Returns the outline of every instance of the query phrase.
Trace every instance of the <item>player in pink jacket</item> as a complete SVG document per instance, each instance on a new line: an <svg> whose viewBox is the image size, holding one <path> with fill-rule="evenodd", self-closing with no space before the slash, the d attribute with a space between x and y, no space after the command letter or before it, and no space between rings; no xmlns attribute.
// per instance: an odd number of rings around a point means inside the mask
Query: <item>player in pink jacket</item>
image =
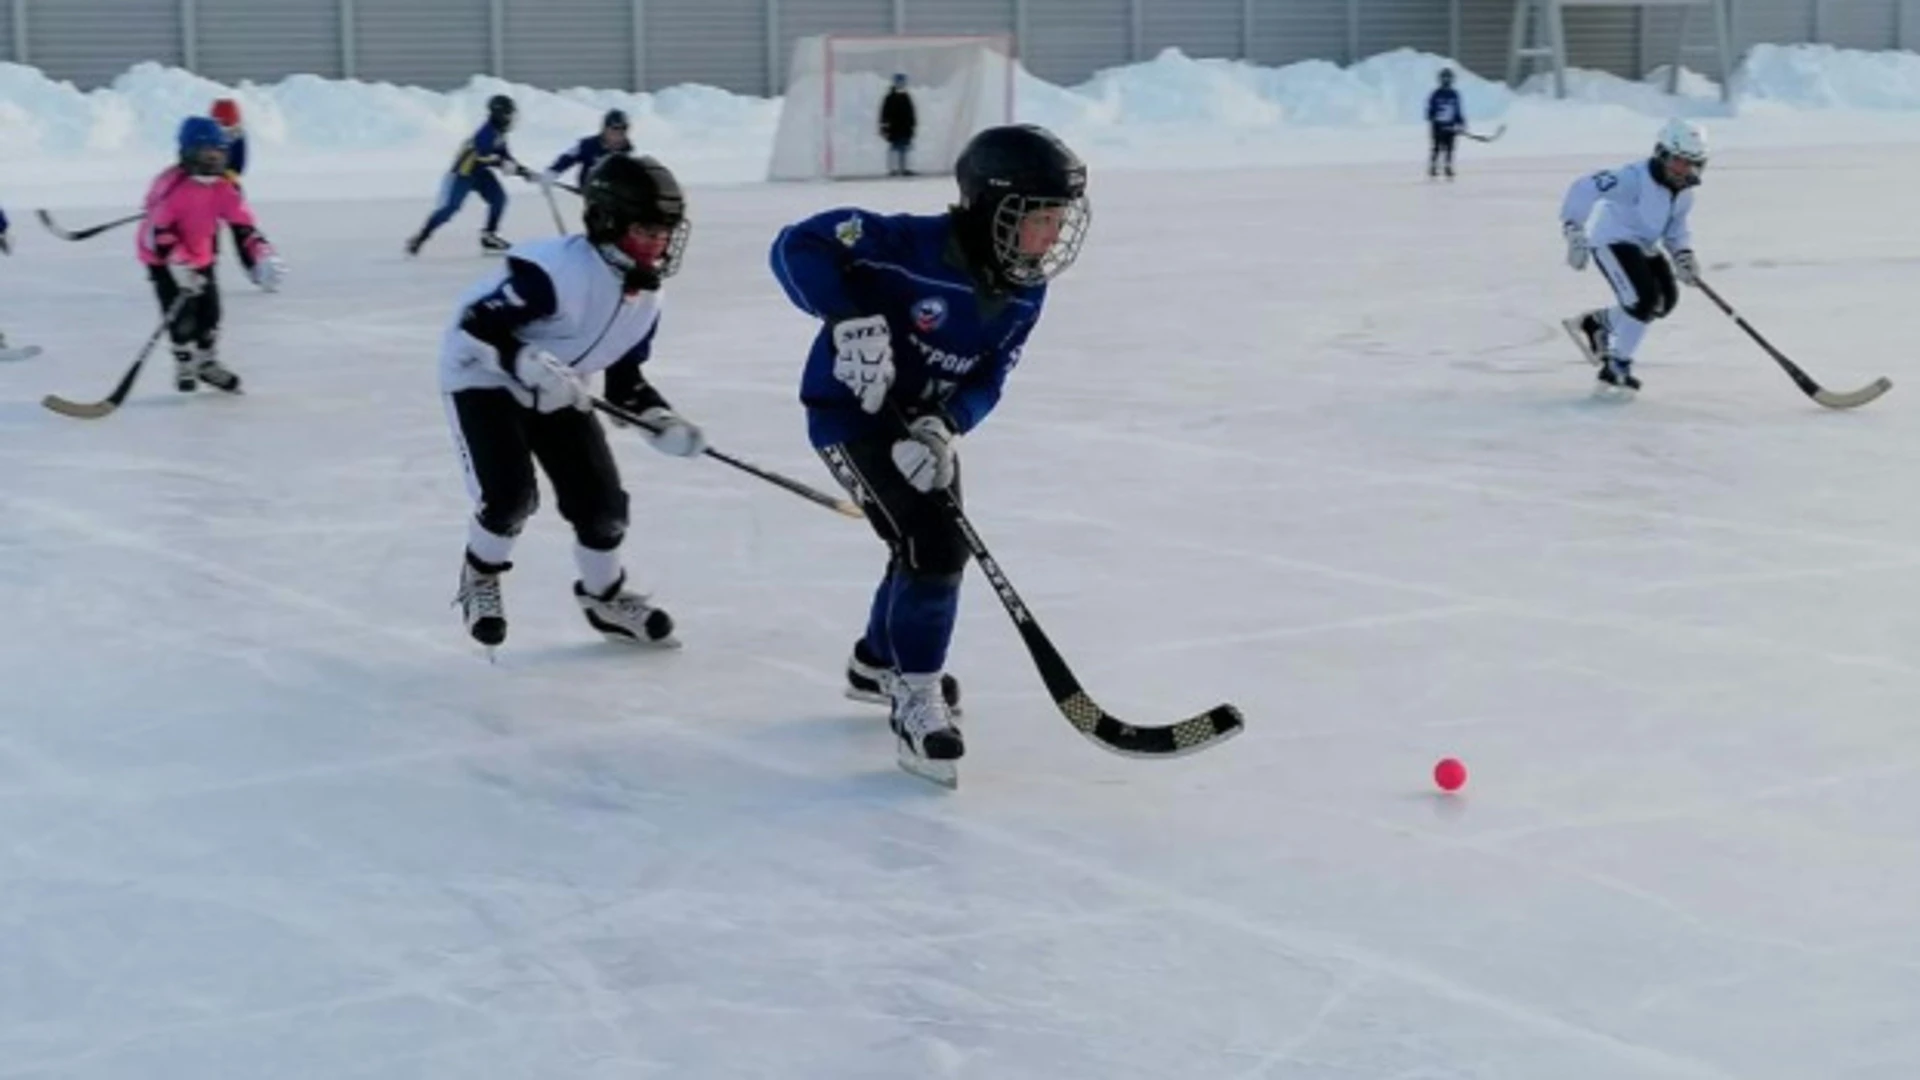
<svg viewBox="0 0 1920 1080"><path fill-rule="evenodd" d="M163 311L173 313L169 328L176 365L176 388L192 392L200 382L227 392L240 391L240 377L219 362L216 349L221 310L215 274L216 240L222 222L232 224L238 241L252 258L251 276L263 289L275 290L284 274L284 266L260 233L243 195L226 175L226 139L218 124L208 117L192 117L183 122L178 133L179 163L163 171L150 186L145 203L146 217L137 239L138 254L148 271Z"/></svg>

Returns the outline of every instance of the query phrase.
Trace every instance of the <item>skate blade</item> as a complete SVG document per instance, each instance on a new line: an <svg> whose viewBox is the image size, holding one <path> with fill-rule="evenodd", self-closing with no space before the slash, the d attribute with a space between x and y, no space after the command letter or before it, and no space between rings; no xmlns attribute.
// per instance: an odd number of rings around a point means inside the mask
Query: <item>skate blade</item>
<svg viewBox="0 0 1920 1080"><path fill-rule="evenodd" d="M913 752L904 740L896 740L897 750L897 763L902 770L914 776L949 790L957 790L958 784L957 766L955 761L936 761L923 758Z"/></svg>
<svg viewBox="0 0 1920 1080"><path fill-rule="evenodd" d="M40 355L44 349L40 346L30 345L26 346L7 348L0 348L0 362L16 362L31 359Z"/></svg>

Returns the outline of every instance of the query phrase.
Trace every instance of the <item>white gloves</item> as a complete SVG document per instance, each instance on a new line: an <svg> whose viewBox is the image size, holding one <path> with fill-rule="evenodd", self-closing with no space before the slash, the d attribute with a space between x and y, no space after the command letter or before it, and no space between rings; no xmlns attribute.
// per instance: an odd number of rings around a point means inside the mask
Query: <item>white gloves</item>
<svg viewBox="0 0 1920 1080"><path fill-rule="evenodd" d="M878 413L896 376L892 355L890 331L885 316L873 315L845 320L833 324L831 334L836 353L833 374L859 398L861 409L868 414Z"/></svg>
<svg viewBox="0 0 1920 1080"><path fill-rule="evenodd" d="M670 409L662 406L654 406L639 414L638 418L643 424L642 429L654 449L666 454L683 457L697 456L704 452L707 446L704 434L698 426L684 419Z"/></svg>
<svg viewBox="0 0 1920 1080"><path fill-rule="evenodd" d="M946 489L953 483L956 473L956 462L954 444L958 437L942 417L930 415L918 418L908 425L908 437L895 443L891 451L893 462L912 487L921 492Z"/></svg>
<svg viewBox="0 0 1920 1080"><path fill-rule="evenodd" d="M195 269L180 263L168 263L168 270L176 287L182 295L195 296L204 291L207 283L207 276Z"/></svg>
<svg viewBox="0 0 1920 1080"><path fill-rule="evenodd" d="M1672 260L1678 282L1691 287L1699 282L1699 266L1694 252L1689 249L1683 249L1672 253Z"/></svg>
<svg viewBox="0 0 1920 1080"><path fill-rule="evenodd" d="M552 413L568 407L584 411L592 410L592 390L582 378L549 351L535 347L522 347L513 363L513 377L533 394L532 407L543 413Z"/></svg>
<svg viewBox="0 0 1920 1080"><path fill-rule="evenodd" d="M550 169L540 171L535 178L538 184L544 189L550 191L558 178L556 173Z"/></svg>
<svg viewBox="0 0 1920 1080"><path fill-rule="evenodd" d="M255 284L266 292L276 292L287 274L284 262L275 254L270 252L258 258L249 270L250 277Z"/></svg>
<svg viewBox="0 0 1920 1080"><path fill-rule="evenodd" d="M1569 221L1563 223L1563 233L1567 245L1566 260L1569 266L1576 271L1584 270L1588 263L1591 252L1591 247L1584 228L1578 223Z"/></svg>

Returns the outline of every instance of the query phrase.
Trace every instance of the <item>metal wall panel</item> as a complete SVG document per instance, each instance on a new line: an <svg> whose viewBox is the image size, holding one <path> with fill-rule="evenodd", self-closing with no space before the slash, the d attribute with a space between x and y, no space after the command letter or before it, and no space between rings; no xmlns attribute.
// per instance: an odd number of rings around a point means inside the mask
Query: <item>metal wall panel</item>
<svg viewBox="0 0 1920 1080"><path fill-rule="evenodd" d="M1028 36L1021 49L1029 72L1052 83L1070 86L1081 83L1098 70L1128 63L1131 50L1131 16L1129 0L1028 0Z"/></svg>
<svg viewBox="0 0 1920 1080"><path fill-rule="evenodd" d="M1251 59L1261 64L1276 65L1317 58L1345 62L1349 51L1349 25L1348 0L1257 0L1254 10Z"/></svg>
<svg viewBox="0 0 1920 1080"><path fill-rule="evenodd" d="M342 75L340 0L197 0L197 57L199 73L217 81L233 83L243 80L267 82L302 73L338 78Z"/></svg>
<svg viewBox="0 0 1920 1080"><path fill-rule="evenodd" d="M1176 47L1190 57L1238 58L1242 55L1243 0L1141 0L1143 7L1141 56L1149 59L1168 47Z"/></svg>
<svg viewBox="0 0 1920 1080"><path fill-rule="evenodd" d="M1360 0L1359 13L1360 56L1364 57L1404 47L1446 56L1450 47L1450 14L1448 0Z"/></svg>
<svg viewBox="0 0 1920 1080"><path fill-rule="evenodd" d="M1497 80L1504 79L1507 65L1514 0L1462 0L1461 23L1461 45L1456 59L1467 69L1480 77Z"/></svg>
<svg viewBox="0 0 1920 1080"><path fill-rule="evenodd" d="M547 87L631 88L633 68L632 0L507 0L504 48L507 79Z"/></svg>
<svg viewBox="0 0 1920 1080"><path fill-rule="evenodd" d="M779 10L779 33L780 47L776 55L776 82L784 87L786 69L795 40L814 35L891 35L893 26L893 0L783 0Z"/></svg>
<svg viewBox="0 0 1920 1080"><path fill-rule="evenodd" d="M106 84L130 67L144 60L179 66L184 61L178 3L173 0L35 0L29 6L27 22L30 61L52 78L70 80L86 88Z"/></svg>
<svg viewBox="0 0 1920 1080"><path fill-rule="evenodd" d="M907 0L905 7L905 32L912 34L1015 34L1015 0Z"/></svg>
<svg viewBox="0 0 1920 1080"><path fill-rule="evenodd" d="M1788 43L1809 41L1813 26L1812 0L1738 0L1733 5L1733 30L1735 51L1742 53L1754 43Z"/></svg>
<svg viewBox="0 0 1920 1080"><path fill-rule="evenodd" d="M779 93L781 88L768 84L766 0L645 0L645 28L643 38L646 78L650 89L692 82L714 86L740 93L764 95Z"/></svg>
<svg viewBox="0 0 1920 1080"><path fill-rule="evenodd" d="M1820 41L1844 48L1877 50L1895 47L1897 10L1896 0L1824 0L1819 16Z"/></svg>
<svg viewBox="0 0 1920 1080"><path fill-rule="evenodd" d="M1564 21L1568 66L1590 68L1636 77L1639 73L1633 70L1637 60L1639 33L1634 9L1625 7L1575 8L1564 10Z"/></svg>
<svg viewBox="0 0 1920 1080"><path fill-rule="evenodd" d="M355 0L356 23L354 36L358 78L369 81L386 81L443 90L464 85L474 76L488 73L491 48L490 5L488 0Z"/></svg>

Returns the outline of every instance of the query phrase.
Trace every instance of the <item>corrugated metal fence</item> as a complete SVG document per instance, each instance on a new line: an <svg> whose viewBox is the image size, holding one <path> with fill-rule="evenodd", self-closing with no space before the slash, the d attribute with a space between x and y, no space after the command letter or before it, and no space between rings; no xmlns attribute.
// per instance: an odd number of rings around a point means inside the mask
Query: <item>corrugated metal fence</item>
<svg viewBox="0 0 1920 1080"><path fill-rule="evenodd" d="M1151 57L1170 45L1195 56L1235 57L1269 65L1313 58L1344 62L1402 46L1450 55L1490 78L1504 73L1514 0L0 0L0 49L11 45L10 57L86 87L100 85L143 59L184 66L223 82L275 80L296 72L447 89L483 73L544 87L654 88L693 81L757 95L779 92L791 41L814 33L988 33L1013 35L1028 70L1055 83L1073 84L1102 68ZM1731 0L1736 50L1761 42L1821 41L1857 48L1907 47L1920 42L1920 0ZM1566 22L1570 63L1636 76L1672 57L1678 12L1672 8L1596 7L1572 10Z"/></svg>

